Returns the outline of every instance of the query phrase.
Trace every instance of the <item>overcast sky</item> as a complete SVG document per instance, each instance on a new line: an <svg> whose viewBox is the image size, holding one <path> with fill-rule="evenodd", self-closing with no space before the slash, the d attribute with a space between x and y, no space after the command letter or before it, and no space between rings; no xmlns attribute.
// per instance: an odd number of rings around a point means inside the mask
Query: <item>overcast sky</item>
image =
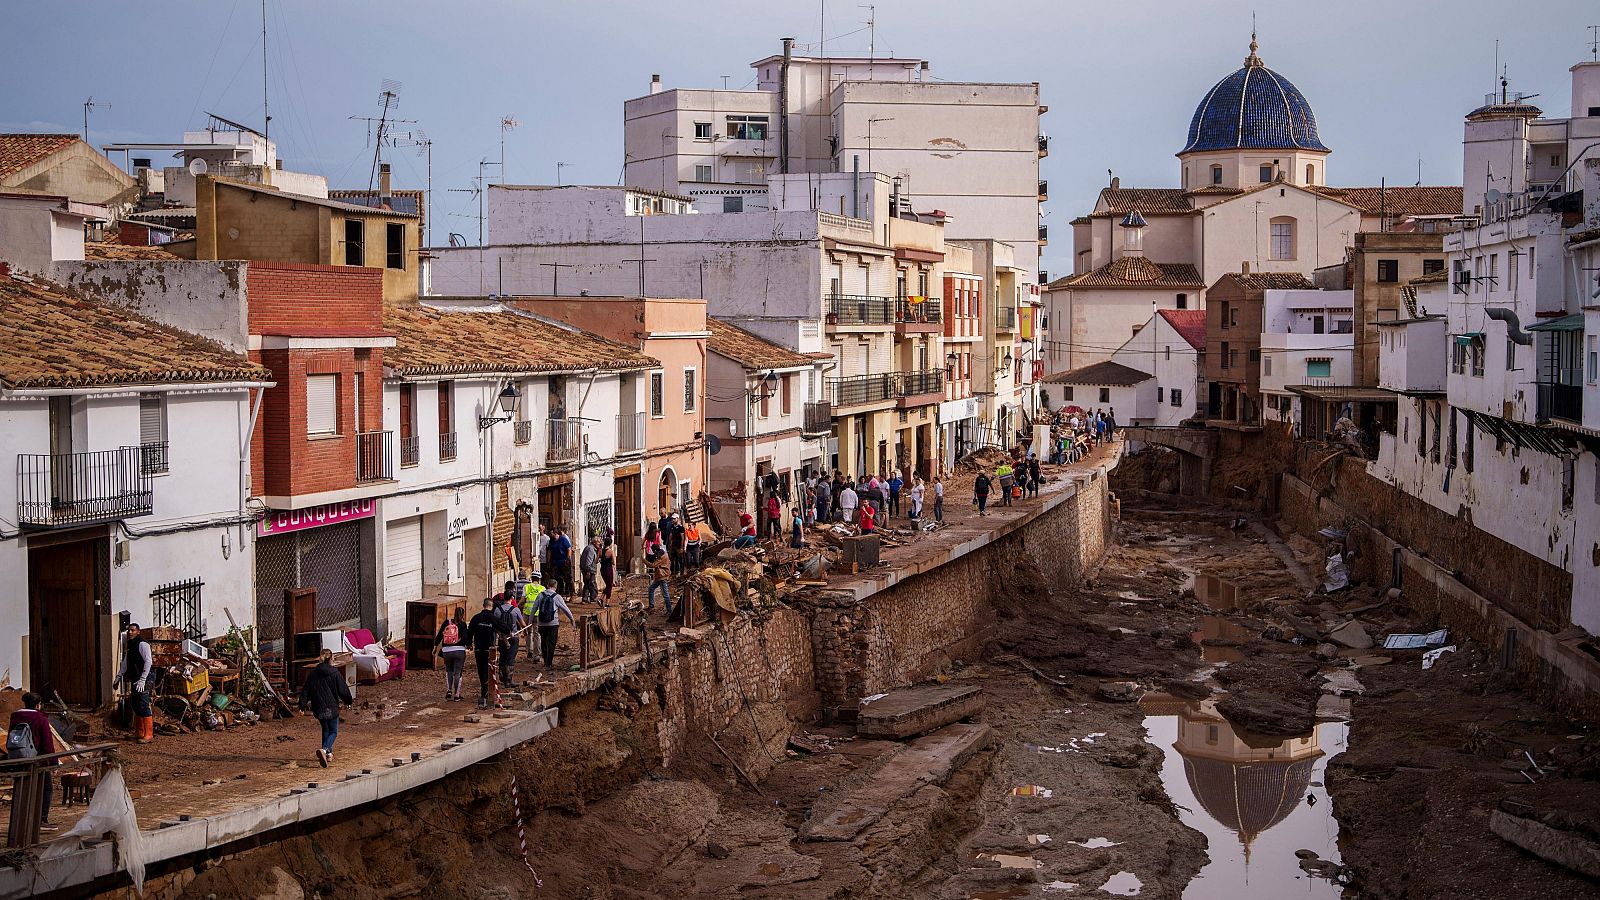
<svg viewBox="0 0 1600 900"><path fill-rule="evenodd" d="M271 128L287 167L326 175L331 187L366 187L371 158L366 126L347 117L376 115L381 82L401 81L399 114L434 139L435 235L475 232L470 195L445 190L468 187L481 158L499 159L499 119L510 114L521 124L506 140L507 181L553 183L561 161L565 183L615 183L621 171L621 102L646 92L650 75L659 71L668 87L748 86L751 61L779 51L779 37L794 35L811 51L819 38L819 1L756 5L745 0L448 0L268 0ZM1059 227L1042 267L1061 275L1071 268L1066 222L1088 209L1111 169L1128 185L1177 186L1177 160L1194 107L1212 84L1240 65L1248 44L1252 4L1240 2L1137 2L1133 0L878 0L876 52L929 59L935 76L949 80L1040 82L1052 149L1042 174L1052 183L1045 221ZM1424 184L1460 184L1460 118L1492 90L1496 38L1514 90L1542 93L1534 102L1555 116L1569 113L1569 65L1590 57L1588 25L1600 24L1600 8L1590 0L1538 0L1518 6L1478 1L1341 0L1337 3L1259 5L1260 56L1300 88L1316 111L1323 141L1334 150L1327 176L1334 185L1412 184L1421 158ZM0 131L81 131L84 100L96 100L89 124L93 143L178 140L182 130L203 127L205 110L253 125L262 119L260 0L169 0L153 5L91 0L8 0L5 5L6 54L0 55ZM828 52L866 52L866 9L852 0L827 0ZM412 151L393 151L397 187L422 187L425 166Z"/></svg>

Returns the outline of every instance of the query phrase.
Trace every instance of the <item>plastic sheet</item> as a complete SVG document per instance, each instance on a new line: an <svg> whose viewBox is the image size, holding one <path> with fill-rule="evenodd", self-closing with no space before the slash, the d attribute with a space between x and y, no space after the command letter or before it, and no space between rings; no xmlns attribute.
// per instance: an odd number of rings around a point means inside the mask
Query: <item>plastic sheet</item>
<svg viewBox="0 0 1600 900"><path fill-rule="evenodd" d="M66 855L80 848L79 839L97 839L109 832L116 840L118 855L138 894L142 897L145 872L145 856L133 802L119 768L111 768L102 778L95 790L87 812L72 828L47 846L40 858L47 859Z"/></svg>

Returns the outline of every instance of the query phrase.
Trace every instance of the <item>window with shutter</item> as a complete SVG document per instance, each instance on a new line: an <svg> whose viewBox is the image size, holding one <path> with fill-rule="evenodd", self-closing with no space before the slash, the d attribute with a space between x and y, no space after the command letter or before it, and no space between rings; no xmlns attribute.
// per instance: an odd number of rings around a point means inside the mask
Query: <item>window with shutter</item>
<svg viewBox="0 0 1600 900"><path fill-rule="evenodd" d="M307 404L306 415L307 433L314 436L334 434L338 432L337 412L338 408L337 397L338 375L310 375L306 376Z"/></svg>
<svg viewBox="0 0 1600 900"><path fill-rule="evenodd" d="M650 378L651 399L650 400L652 417L660 417L664 415L664 374L660 372L652 372Z"/></svg>
<svg viewBox="0 0 1600 900"><path fill-rule="evenodd" d="M693 412L696 407L696 371L692 368L684 368L684 412Z"/></svg>
<svg viewBox="0 0 1600 900"><path fill-rule="evenodd" d="M165 396L157 393L146 393L139 396L140 436L141 470L149 475L168 472Z"/></svg>

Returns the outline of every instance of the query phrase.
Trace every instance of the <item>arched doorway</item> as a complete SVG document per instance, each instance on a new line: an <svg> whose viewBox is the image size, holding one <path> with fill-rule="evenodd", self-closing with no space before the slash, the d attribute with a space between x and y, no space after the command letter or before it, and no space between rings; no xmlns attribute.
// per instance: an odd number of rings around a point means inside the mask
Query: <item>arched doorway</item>
<svg viewBox="0 0 1600 900"><path fill-rule="evenodd" d="M657 504L655 515L659 518L676 509L679 502L677 496L678 484L675 471L670 467L663 469L658 487Z"/></svg>

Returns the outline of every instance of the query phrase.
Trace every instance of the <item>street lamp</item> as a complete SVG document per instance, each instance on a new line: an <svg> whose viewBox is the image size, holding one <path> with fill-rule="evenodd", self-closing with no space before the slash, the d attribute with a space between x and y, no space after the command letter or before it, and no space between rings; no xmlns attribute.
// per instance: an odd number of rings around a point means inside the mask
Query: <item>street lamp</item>
<svg viewBox="0 0 1600 900"><path fill-rule="evenodd" d="M498 423L511 421L516 410L520 395L514 385L508 383L497 396L497 403L499 408L505 415L498 417L480 416L478 422L479 430L486 430Z"/></svg>

